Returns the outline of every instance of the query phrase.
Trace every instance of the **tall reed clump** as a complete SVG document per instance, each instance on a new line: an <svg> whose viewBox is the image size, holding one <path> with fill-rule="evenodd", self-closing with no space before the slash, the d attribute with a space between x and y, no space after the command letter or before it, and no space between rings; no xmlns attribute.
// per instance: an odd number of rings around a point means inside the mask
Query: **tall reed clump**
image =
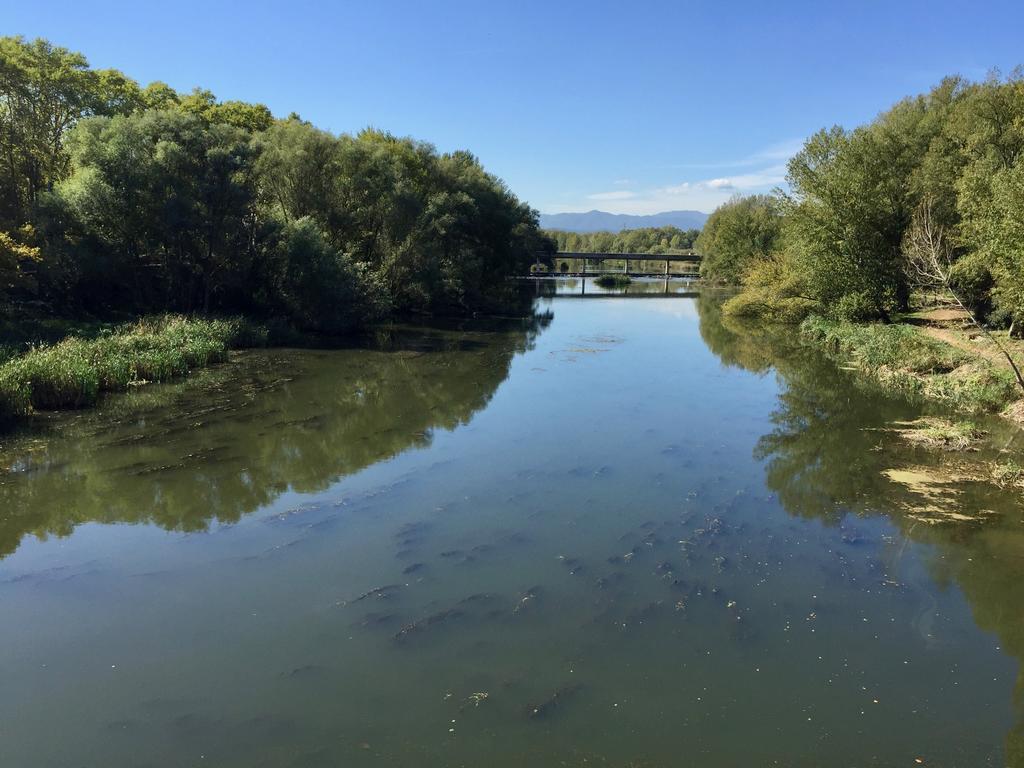
<svg viewBox="0 0 1024 768"><path fill-rule="evenodd" d="M0 364L0 420L22 417L34 409L45 410L82 408L94 404L102 391L121 391L140 384L166 381L186 375L189 371L223 361L230 347L265 343L266 332L241 320L202 320L169 315L145 319L108 331L93 339L70 337L52 345L38 346L21 355Z"/></svg>

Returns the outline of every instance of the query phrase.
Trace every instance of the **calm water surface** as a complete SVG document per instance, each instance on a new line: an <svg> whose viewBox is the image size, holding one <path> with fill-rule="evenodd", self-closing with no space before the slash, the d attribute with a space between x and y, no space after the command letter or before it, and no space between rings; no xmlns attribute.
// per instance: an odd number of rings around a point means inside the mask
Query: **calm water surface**
<svg viewBox="0 0 1024 768"><path fill-rule="evenodd" d="M187 382L111 399L96 412L43 419L33 430L6 440L0 454L0 766L93 766L985 766L1024 765L1024 690L1017 676L1024 647L1024 527L1020 495L971 479L954 458L901 444L891 426L921 415L916 406L857 387L848 374L784 338L752 336L722 323L716 298L653 282L644 297L579 299L580 282L565 281L565 296L541 297L532 321L383 330L366 349L250 351ZM1020 435L992 423L992 444L1016 453ZM996 456L990 446L970 460L982 463Z"/></svg>

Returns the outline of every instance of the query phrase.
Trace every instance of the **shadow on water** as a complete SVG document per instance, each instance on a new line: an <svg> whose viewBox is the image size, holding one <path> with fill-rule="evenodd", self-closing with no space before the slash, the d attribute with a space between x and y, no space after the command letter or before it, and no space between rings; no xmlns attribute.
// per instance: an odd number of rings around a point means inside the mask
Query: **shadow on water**
<svg viewBox="0 0 1024 768"><path fill-rule="evenodd" d="M851 514L864 519L884 515L906 539L930 546L929 575L939 587L958 587L967 599L977 626L998 636L1001 647L1019 661L1024 660L1024 578L1024 497L1019 490L1001 488L991 480L990 465L1012 449L1019 457L1021 431L995 418L982 421L991 434L987 445L967 455L907 445L891 430L894 423L918 417L928 406L910 404L899 398L880 396L876 388L799 344L787 329L750 328L722 317L719 300L705 296L698 303L702 337L723 363L763 375L774 370L782 386L772 420L776 428L758 440L754 456L764 463L766 484L789 514L838 526ZM1016 723L1006 738L1006 765L1024 766L1024 677L1019 670L1015 688Z"/></svg>
<svg viewBox="0 0 1024 768"><path fill-rule="evenodd" d="M269 503L287 490L305 493L321 491L340 478L409 449L429 446L435 429L450 430L468 422L488 401L507 376L513 356L528 349L550 320L550 314L534 314L526 319L436 322L429 325L394 325L378 328L354 348L338 350L257 350L236 354L228 364L200 372L186 382L145 388L129 395L115 395L93 412L49 415L0 446L0 557L14 551L24 536L68 536L81 523L152 523L170 530L197 531L213 521L231 522Z"/></svg>

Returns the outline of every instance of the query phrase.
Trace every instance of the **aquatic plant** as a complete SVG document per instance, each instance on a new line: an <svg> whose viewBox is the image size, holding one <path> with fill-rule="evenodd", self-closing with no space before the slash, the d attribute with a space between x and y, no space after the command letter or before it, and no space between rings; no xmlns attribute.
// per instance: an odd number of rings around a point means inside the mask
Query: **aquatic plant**
<svg viewBox="0 0 1024 768"><path fill-rule="evenodd" d="M607 289L625 287L632 283L631 279L628 275L620 274L606 274L596 278L595 283L599 286Z"/></svg>
<svg viewBox="0 0 1024 768"><path fill-rule="evenodd" d="M939 418L929 417L899 424L895 432L908 442L930 448L959 451L976 449L977 444L987 433L969 421L954 422Z"/></svg>
<svg viewBox="0 0 1024 768"><path fill-rule="evenodd" d="M200 320L173 315L146 318L102 332L95 338L70 337L51 345L39 345L0 364L0 419L26 415L29 411L84 407L95 403L101 392L120 391L146 383L167 381L184 376L192 370L223 361L230 347L252 345L266 340L266 331L239 319Z"/></svg>

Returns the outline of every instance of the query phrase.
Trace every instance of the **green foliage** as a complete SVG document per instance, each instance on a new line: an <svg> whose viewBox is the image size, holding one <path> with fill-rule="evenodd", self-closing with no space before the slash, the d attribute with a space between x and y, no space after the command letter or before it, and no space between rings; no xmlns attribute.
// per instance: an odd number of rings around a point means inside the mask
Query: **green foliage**
<svg viewBox="0 0 1024 768"><path fill-rule="evenodd" d="M606 274L598 277L595 281L598 286L605 288L619 288L627 286L632 282L631 278L627 275L621 274Z"/></svg>
<svg viewBox="0 0 1024 768"><path fill-rule="evenodd" d="M277 122L265 105L219 100L203 88L184 95L158 81L143 88L116 70L92 70L83 56L38 40L0 37L0 304L58 307L70 315L120 316L158 311L251 314L309 330L340 333L390 313L474 311L502 306L512 295L504 277L527 269L538 251L553 251L553 243L538 232L537 213L519 201L468 152L438 153L431 145L368 129L357 136L333 136L293 116Z"/></svg>
<svg viewBox="0 0 1024 768"><path fill-rule="evenodd" d="M1010 317L1016 327L1024 323L1024 155L1019 153L1012 164L997 171L988 179L987 198L984 205L978 206L965 200L964 207L969 209L966 231L977 243L978 250L973 255L976 261L983 263L992 276L993 284L991 291L994 306ZM1024 102L1021 109L1024 122Z"/></svg>
<svg viewBox="0 0 1024 768"><path fill-rule="evenodd" d="M787 208L787 244L795 264L805 277L810 296L836 311L838 315L865 319L882 316L906 303L909 293L903 273L901 242L912 208L906 177L906 148L900 140L890 140L883 123L847 133L837 128L815 134L790 162L788 178L792 192Z"/></svg>
<svg viewBox="0 0 1024 768"><path fill-rule="evenodd" d="M802 337L825 350L838 360L871 376L885 387L927 399L941 401L961 410L972 412L991 412L1001 409L1016 399L1019 393L1015 379L1009 371L982 360L975 360L956 348L925 336L912 326L897 324L890 325L877 323L866 324L837 321L819 316L812 316L803 321L801 328Z"/></svg>
<svg viewBox="0 0 1024 768"><path fill-rule="evenodd" d="M762 318L773 322L798 323L811 314L820 310L820 303L805 295L806 287L802 278L785 254L776 253L753 261L749 266L744 276L744 290L724 303L722 309L726 316L738 318Z"/></svg>
<svg viewBox="0 0 1024 768"><path fill-rule="evenodd" d="M925 336L911 326L899 324L859 324L833 321L819 316L812 316L803 322L800 333L835 353L853 356L859 365L870 369L885 366L904 368L915 373L949 372L966 361L965 354L950 346Z"/></svg>
<svg viewBox="0 0 1024 768"><path fill-rule="evenodd" d="M918 278L903 249L914 211L927 200L935 228L950 245L949 285L976 312L995 321L1005 318L1021 329L1024 318L1024 110L1024 75L1016 73L1004 81L997 74L980 84L949 77L927 94L901 101L867 125L851 130L834 127L814 134L788 165L789 194L782 199L782 247L790 272L801 275L801 296L820 305L819 311L837 319L861 321L883 318L908 307L911 297L910 277ZM733 302L732 308L757 314L759 306L772 313L772 298L791 292L744 280L746 296Z"/></svg>
<svg viewBox="0 0 1024 768"><path fill-rule="evenodd" d="M944 450L961 451L973 449L988 433L970 421L959 421L955 422L935 417L923 417L893 430L909 443L929 448L936 448Z"/></svg>
<svg viewBox="0 0 1024 768"><path fill-rule="evenodd" d="M739 284L743 276L755 261L766 257L779 247L782 228L781 206L777 198L765 195L755 195L746 197L735 197L715 210L709 218L696 242L696 249L702 255L701 276L706 279L732 284Z"/></svg>
<svg viewBox="0 0 1024 768"><path fill-rule="evenodd" d="M241 320L199 320L170 315L147 318L104 332L92 339L70 336L55 344L37 346L0 364L0 419L24 415L32 408L42 410L86 407L94 403L102 391L120 391L145 383L166 381L186 375L189 371L225 360L229 347L257 343L266 338L266 333Z"/></svg>
<svg viewBox="0 0 1024 768"><path fill-rule="evenodd" d="M987 317L991 310L991 296L994 285L994 278L991 271L991 263L982 253L975 251L968 253L952 264L950 271L950 285L969 308L981 317Z"/></svg>
<svg viewBox="0 0 1024 768"><path fill-rule="evenodd" d="M357 136L334 137L294 118L277 123L258 139L260 155L256 165L260 201L271 213L289 223L308 217L337 251L346 255L370 283L368 305L390 307L392 311L444 312L488 307L505 288L500 277L528 270L536 252L548 245L537 227L537 214L514 197L501 181L486 172L474 156L464 151L441 155L431 145L368 129Z"/></svg>
<svg viewBox="0 0 1024 768"><path fill-rule="evenodd" d="M5 372L29 391L31 407L38 409L78 408L93 404L98 396L100 385L99 371L90 358L88 344L78 339L70 338L51 347L40 347L4 365Z"/></svg>
<svg viewBox="0 0 1024 768"><path fill-rule="evenodd" d="M558 230L546 230L545 234L554 240L558 251L585 253L677 254L689 252L693 247L701 231L695 229L683 230L672 226L625 229L619 232L597 232L581 233Z"/></svg>
<svg viewBox="0 0 1024 768"><path fill-rule="evenodd" d="M29 382L16 370L0 361L0 424L6 424L28 413L31 406L31 391Z"/></svg>

